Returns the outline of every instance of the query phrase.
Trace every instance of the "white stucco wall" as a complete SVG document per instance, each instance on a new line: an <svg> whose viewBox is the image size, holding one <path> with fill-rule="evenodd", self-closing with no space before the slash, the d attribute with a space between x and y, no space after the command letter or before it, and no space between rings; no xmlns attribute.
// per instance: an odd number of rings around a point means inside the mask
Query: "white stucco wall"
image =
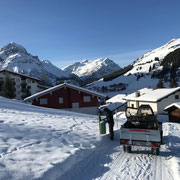
<svg viewBox="0 0 180 180"><path fill-rule="evenodd" d="M133 107L134 104L134 108L137 108L141 105L148 105L146 104L150 105L153 110L153 111L156 115L157 111L157 103L147 102L142 102L132 101L128 101L127 104L128 107Z"/></svg>
<svg viewBox="0 0 180 180"><path fill-rule="evenodd" d="M36 81L30 78L26 77L25 79L26 80L21 80L21 76L17 74L9 73L8 74L9 78L12 79L12 77L15 81L15 85L16 93L15 91L16 96L15 99L21 100L22 98L22 94L23 96L21 84L23 81L25 81L27 85L28 86L32 87L30 89L31 95L32 95L36 93L37 93L38 89L37 85L38 85ZM1 74L0 72L0 77L3 77L4 80L5 74L3 71Z"/></svg>
<svg viewBox="0 0 180 180"><path fill-rule="evenodd" d="M158 103L158 108L157 106L158 110L158 113L163 114L168 113L164 111L164 108L171 104L176 102L180 102L180 99L179 99L175 99L175 95L179 95L179 98L180 98L180 92L175 92L177 93L173 94L159 102Z"/></svg>
<svg viewBox="0 0 180 180"><path fill-rule="evenodd" d="M147 101L139 102L139 106L142 105L148 105L146 104L150 105L153 110L155 114L164 114L167 112L164 112L164 108L171 104L175 102L180 102L180 99L179 99L175 99L175 95L179 95L179 98L180 98L180 92L176 92L175 94L172 94L166 98L162 99L161 101L155 102L149 102ZM132 107L134 104L134 108L137 108L138 103L136 101L132 101L128 100L127 105L128 107Z"/></svg>
<svg viewBox="0 0 180 180"><path fill-rule="evenodd" d="M155 115L156 113L157 115L158 110L157 107L157 103L149 102L141 102L138 104L143 105L148 105L146 104L150 105Z"/></svg>

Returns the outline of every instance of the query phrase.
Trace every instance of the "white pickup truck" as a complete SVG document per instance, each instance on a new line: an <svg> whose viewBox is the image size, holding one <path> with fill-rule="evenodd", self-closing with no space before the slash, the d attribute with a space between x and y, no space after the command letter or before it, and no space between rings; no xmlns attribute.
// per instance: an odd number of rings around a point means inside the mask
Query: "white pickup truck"
<svg viewBox="0 0 180 180"><path fill-rule="evenodd" d="M152 153L152 154L157 155L159 155L159 152L160 146L162 142L162 133L163 135L162 127L162 123L159 122L153 112L152 108L148 105L141 105L138 109L127 107L126 111L126 115L127 121L121 126L120 131L120 144L124 146L123 147L124 151L130 153L131 151L131 147L134 146L142 146L151 147Z"/></svg>

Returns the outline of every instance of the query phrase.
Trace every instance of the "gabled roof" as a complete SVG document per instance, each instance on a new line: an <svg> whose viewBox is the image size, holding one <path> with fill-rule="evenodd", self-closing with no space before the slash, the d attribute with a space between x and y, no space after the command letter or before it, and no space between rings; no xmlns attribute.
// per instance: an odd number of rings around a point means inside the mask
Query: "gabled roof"
<svg viewBox="0 0 180 180"><path fill-rule="evenodd" d="M180 87L176 87L178 88L162 88L153 90L148 92L144 94L139 96L140 97L135 97L135 95L133 96L128 96L123 99L135 101L150 102L156 102L160 101L165 98L172 94L177 93L175 92L180 91Z"/></svg>
<svg viewBox="0 0 180 180"><path fill-rule="evenodd" d="M6 72L17 75L25 77L31 79L38 81L40 81L40 79L30 76L27 75L14 72L7 69L3 69L5 70L0 70L0 73L5 72Z"/></svg>
<svg viewBox="0 0 180 180"><path fill-rule="evenodd" d="M31 101L31 100L47 94L56 90L60 89L64 87L66 87L77 90L83 92L90 94L91 94L98 97L105 98L106 96L97 92L93 91L77 86L67 83L63 83L63 84L58 85L45 90L35 94L24 99L24 102Z"/></svg>
<svg viewBox="0 0 180 180"><path fill-rule="evenodd" d="M175 102L177 103L173 103L166 107L165 107L164 111L167 111L173 107L175 107L179 109L180 109L180 102Z"/></svg>
<svg viewBox="0 0 180 180"><path fill-rule="evenodd" d="M154 90L150 88L143 88L137 91L140 93L140 96L144 95ZM137 98L136 96L136 92L129 94L122 99L126 100L133 100Z"/></svg>
<svg viewBox="0 0 180 180"><path fill-rule="evenodd" d="M110 110L110 111L114 111L119 108L126 103L122 103L120 102L118 103L117 101L116 103L106 104L99 107L99 109L102 113L104 110L105 108L106 110L106 108Z"/></svg>
<svg viewBox="0 0 180 180"><path fill-rule="evenodd" d="M122 99L126 97L126 94L119 94L107 100L106 103L114 103L118 102L121 103L119 102L124 103L126 102L126 100Z"/></svg>

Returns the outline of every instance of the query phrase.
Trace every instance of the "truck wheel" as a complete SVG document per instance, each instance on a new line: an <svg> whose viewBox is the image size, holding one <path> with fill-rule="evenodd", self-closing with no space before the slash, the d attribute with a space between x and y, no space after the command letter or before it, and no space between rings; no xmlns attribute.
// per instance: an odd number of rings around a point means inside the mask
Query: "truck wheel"
<svg viewBox="0 0 180 180"><path fill-rule="evenodd" d="M124 152L131 153L131 146L125 146L124 144L123 148Z"/></svg>
<svg viewBox="0 0 180 180"><path fill-rule="evenodd" d="M126 146L126 151L127 153L131 153L131 146Z"/></svg>
<svg viewBox="0 0 180 180"><path fill-rule="evenodd" d="M123 145L123 151L126 152L126 147L127 146Z"/></svg>
<svg viewBox="0 0 180 180"><path fill-rule="evenodd" d="M159 154L159 148L152 148L152 154L158 156Z"/></svg>

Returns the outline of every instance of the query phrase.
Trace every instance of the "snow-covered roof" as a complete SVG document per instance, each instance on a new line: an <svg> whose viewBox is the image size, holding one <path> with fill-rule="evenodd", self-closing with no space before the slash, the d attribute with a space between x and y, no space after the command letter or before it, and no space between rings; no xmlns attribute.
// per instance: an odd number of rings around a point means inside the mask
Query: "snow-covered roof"
<svg viewBox="0 0 180 180"><path fill-rule="evenodd" d="M106 103L113 103L120 102L124 103L127 101L122 98L126 97L126 94L119 94L107 100Z"/></svg>
<svg viewBox="0 0 180 180"><path fill-rule="evenodd" d="M173 103L164 108L164 111L168 111L168 109L172 108L174 106L180 109L180 102L175 102L177 103Z"/></svg>
<svg viewBox="0 0 180 180"><path fill-rule="evenodd" d="M154 90L150 88L144 88L137 91L140 93L140 96L144 95ZM125 100L134 100L136 97L136 92L132 93L128 95L123 98Z"/></svg>
<svg viewBox="0 0 180 180"><path fill-rule="evenodd" d="M135 97L135 92L132 96L132 94L124 98L124 99L128 100L137 101L142 101L155 102L159 101L164 98L180 90L180 87L176 87L178 88L163 88L152 90L146 93L141 95L141 93L139 97Z"/></svg>
<svg viewBox="0 0 180 180"><path fill-rule="evenodd" d="M64 87L66 87L78 90L79 91L80 91L90 94L100 97L104 98L107 97L103 94L93 91L77 86L67 83L63 83L63 84L58 85L45 90L30 96L24 99L24 102L26 102L36 98L47 94L56 90L60 89Z"/></svg>
<svg viewBox="0 0 180 180"><path fill-rule="evenodd" d="M118 103L117 101L116 103L106 104L99 107L100 111L104 112L102 111L105 111L103 110L107 108L108 109L111 111L114 111L123 105L125 103L120 102Z"/></svg>

